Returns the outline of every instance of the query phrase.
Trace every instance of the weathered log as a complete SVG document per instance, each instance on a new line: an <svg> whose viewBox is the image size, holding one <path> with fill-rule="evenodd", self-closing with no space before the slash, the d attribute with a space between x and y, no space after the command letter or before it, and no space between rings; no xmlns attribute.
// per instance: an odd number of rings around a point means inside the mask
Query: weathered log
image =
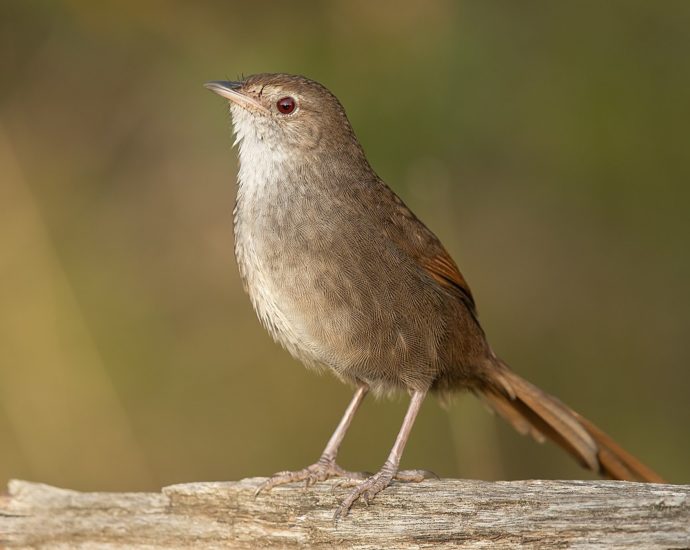
<svg viewBox="0 0 690 550"><path fill-rule="evenodd" d="M84 493L23 481L10 481L7 495L0 497L0 546L4 548L265 548L269 547L290 548L503 548L523 545L537 547L636 548L690 548L690 486L604 481L538 481L490 482L448 479L411 484L396 483L378 496L371 506L356 505L347 517L334 524L333 511L348 490L332 480L312 487L284 486L254 498L254 492L263 479L255 478L237 482L191 483L165 487L161 493Z"/></svg>

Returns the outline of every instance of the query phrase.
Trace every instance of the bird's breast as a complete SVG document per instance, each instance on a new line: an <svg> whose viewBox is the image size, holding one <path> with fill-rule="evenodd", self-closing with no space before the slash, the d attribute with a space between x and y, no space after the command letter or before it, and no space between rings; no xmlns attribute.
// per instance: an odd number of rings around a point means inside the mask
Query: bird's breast
<svg viewBox="0 0 690 550"><path fill-rule="evenodd" d="M323 295L321 282L328 276L323 253L323 245L329 224L323 224L318 206L313 203L313 195L301 181L278 177L279 169L274 166L255 166L252 170L240 170L239 184L234 219L235 251L241 278L259 319L268 332L295 357L312 366L325 365L324 343L314 336L312 328L319 298Z"/></svg>

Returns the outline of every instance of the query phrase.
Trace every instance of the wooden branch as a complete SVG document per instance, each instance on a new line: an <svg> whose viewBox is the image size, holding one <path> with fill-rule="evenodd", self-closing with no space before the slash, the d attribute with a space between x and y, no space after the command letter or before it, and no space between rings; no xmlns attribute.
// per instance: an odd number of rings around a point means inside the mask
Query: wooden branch
<svg viewBox="0 0 690 550"><path fill-rule="evenodd" d="M690 486L604 481L543 481L489 482L444 479L413 484L396 483L378 496L371 506L356 505L348 516L333 525L333 511L348 490L331 480L307 489L295 485L279 487L254 499L253 493L263 479L257 478L236 482L180 484L164 488L161 493L82 493L24 481L10 481L7 495L0 497L0 548L219 548L383 548L506 548L524 544L534 547L665 548L690 548Z"/></svg>

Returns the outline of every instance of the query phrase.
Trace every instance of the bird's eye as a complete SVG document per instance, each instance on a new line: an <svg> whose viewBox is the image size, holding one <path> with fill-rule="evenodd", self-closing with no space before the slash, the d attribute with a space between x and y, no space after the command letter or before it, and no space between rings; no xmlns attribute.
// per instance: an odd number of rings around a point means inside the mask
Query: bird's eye
<svg viewBox="0 0 690 550"><path fill-rule="evenodd" d="M293 112L296 106L296 103L293 97L284 97L279 100L276 104L278 111L283 114L289 114Z"/></svg>

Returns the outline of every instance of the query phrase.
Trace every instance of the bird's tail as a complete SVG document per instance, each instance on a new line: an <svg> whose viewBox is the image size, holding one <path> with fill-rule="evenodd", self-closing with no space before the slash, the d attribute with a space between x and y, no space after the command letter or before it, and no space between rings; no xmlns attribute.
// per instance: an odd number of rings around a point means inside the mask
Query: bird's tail
<svg viewBox="0 0 690 550"><path fill-rule="evenodd" d="M549 438L575 457L583 466L606 477L613 479L663 483L664 479L623 449L606 434L590 422L552 396L515 374L507 365L497 359L495 365L499 368L491 369L491 379L489 384L481 390L480 395L496 412L504 418L520 433L530 435L541 442Z"/></svg>

